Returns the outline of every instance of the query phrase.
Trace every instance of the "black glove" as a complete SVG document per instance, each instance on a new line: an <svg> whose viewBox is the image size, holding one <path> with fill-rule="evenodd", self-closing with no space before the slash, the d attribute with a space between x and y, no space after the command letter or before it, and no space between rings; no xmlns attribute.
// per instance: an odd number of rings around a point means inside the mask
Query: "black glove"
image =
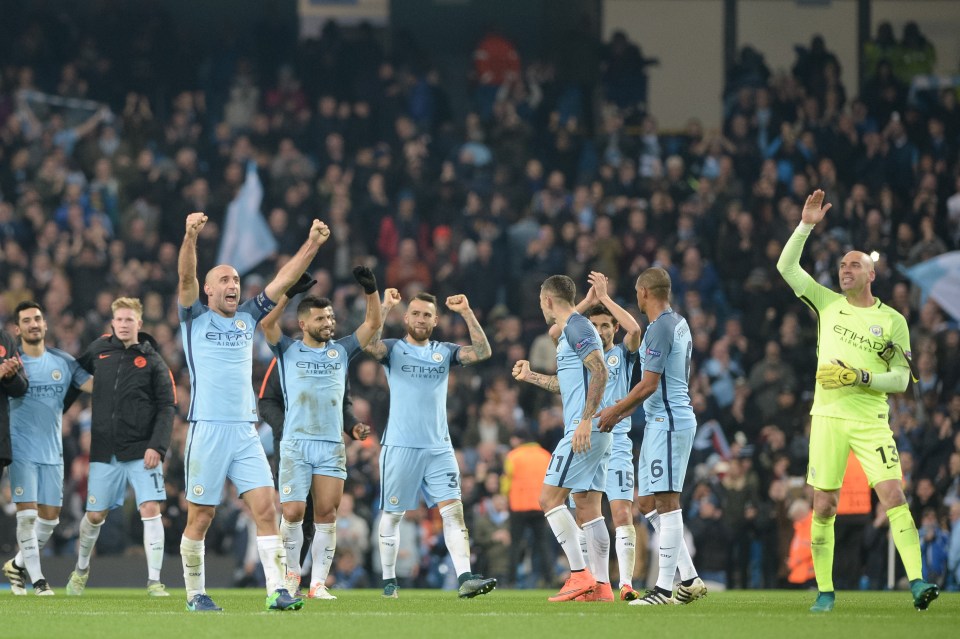
<svg viewBox="0 0 960 639"><path fill-rule="evenodd" d="M353 274L357 282L363 287L365 294L369 295L377 292L377 282L374 274L370 268L362 266L358 266L353 269Z"/></svg>
<svg viewBox="0 0 960 639"><path fill-rule="evenodd" d="M305 273L300 276L299 280L290 287L284 294L291 300L295 295L306 292L316 284L317 280L313 279L307 274Z"/></svg>

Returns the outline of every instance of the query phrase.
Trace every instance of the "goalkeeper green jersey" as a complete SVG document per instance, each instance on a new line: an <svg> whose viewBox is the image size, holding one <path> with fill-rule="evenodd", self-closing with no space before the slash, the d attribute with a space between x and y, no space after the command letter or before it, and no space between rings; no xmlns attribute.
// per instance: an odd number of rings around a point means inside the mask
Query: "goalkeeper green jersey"
<svg viewBox="0 0 960 639"><path fill-rule="evenodd" d="M889 365L897 366L910 366L905 359L910 357L909 332L905 318L897 311L877 300L868 308L852 306L844 295L833 291L818 283L800 267L799 258L811 228L801 224L793 233L784 248L778 268L797 296L815 311L818 323L818 338L817 353L818 365L827 364L832 360L839 360L852 367L878 373L889 371L889 366L879 355L888 339L900 347ZM888 407L886 393L868 387L852 386L829 390L816 385L810 414L862 421L888 420Z"/></svg>

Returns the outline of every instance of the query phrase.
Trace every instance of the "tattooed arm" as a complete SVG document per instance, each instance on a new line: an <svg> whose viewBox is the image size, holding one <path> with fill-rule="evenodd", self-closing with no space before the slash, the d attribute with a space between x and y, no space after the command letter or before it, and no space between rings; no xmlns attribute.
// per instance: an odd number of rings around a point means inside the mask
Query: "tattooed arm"
<svg viewBox="0 0 960 639"><path fill-rule="evenodd" d="M399 303L401 299L399 292L394 288L387 288L384 292L383 302L380 304L381 314L381 318L380 325L370 338L363 350L370 355L379 361L386 357L388 351L387 346L381 341L383 324L391 309Z"/></svg>
<svg viewBox="0 0 960 639"><path fill-rule="evenodd" d="M545 375L531 371L527 360L518 360L514 366L512 372L513 377L519 381L524 381L539 387L552 393L559 394L560 390L558 376L554 375Z"/></svg>
<svg viewBox="0 0 960 639"><path fill-rule="evenodd" d="M466 296L461 294L448 297L445 303L449 309L461 315L467 324L471 340L471 345L461 348L459 352L460 363L464 366L486 360L492 355L489 342L483 330L469 305Z"/></svg>

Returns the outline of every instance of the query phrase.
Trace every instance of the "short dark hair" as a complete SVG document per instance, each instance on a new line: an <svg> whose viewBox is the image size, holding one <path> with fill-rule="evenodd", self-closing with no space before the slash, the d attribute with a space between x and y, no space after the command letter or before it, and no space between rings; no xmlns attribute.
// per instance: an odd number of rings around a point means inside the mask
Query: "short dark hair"
<svg viewBox="0 0 960 639"><path fill-rule="evenodd" d="M671 289L671 281L669 273L664 269L660 267L650 267L641 273L638 278L636 284L637 289L641 287L647 289L656 298L662 300L669 300Z"/></svg>
<svg viewBox="0 0 960 639"><path fill-rule="evenodd" d="M614 326L619 324L619 323L615 316L603 304L598 304L586 309L583 314L588 319L596 315L608 315L612 318Z"/></svg>
<svg viewBox="0 0 960 639"><path fill-rule="evenodd" d="M433 304L437 307L437 299L435 295L425 292L420 292L415 295L413 299L415 299L427 302Z"/></svg>
<svg viewBox="0 0 960 639"><path fill-rule="evenodd" d="M298 317L306 315L313 309L324 309L332 306L332 302L328 298L311 295L307 295L299 303L297 307L297 313Z"/></svg>
<svg viewBox="0 0 960 639"><path fill-rule="evenodd" d="M15 307L14 311L14 315L16 322L19 322L21 312L26 310L35 308L39 310L43 315L44 311L42 306L37 302L32 300L28 300L20 303Z"/></svg>
<svg viewBox="0 0 960 639"><path fill-rule="evenodd" d="M554 275L547 278L542 285L541 290L547 294L558 298L572 305L573 305L576 294L576 287L574 281L569 277L565 275Z"/></svg>

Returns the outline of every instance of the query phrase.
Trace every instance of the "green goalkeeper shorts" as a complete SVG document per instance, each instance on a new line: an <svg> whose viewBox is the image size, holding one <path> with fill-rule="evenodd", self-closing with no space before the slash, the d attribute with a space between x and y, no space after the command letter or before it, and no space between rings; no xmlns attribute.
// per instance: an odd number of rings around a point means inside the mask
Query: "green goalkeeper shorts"
<svg viewBox="0 0 960 639"><path fill-rule="evenodd" d="M807 483L818 489L828 491L838 490L842 485L850 449L852 450L861 464L871 487L880 482L891 479L902 480L902 473L896 443L887 422L878 421L868 422L816 415L812 416L807 477Z"/></svg>

